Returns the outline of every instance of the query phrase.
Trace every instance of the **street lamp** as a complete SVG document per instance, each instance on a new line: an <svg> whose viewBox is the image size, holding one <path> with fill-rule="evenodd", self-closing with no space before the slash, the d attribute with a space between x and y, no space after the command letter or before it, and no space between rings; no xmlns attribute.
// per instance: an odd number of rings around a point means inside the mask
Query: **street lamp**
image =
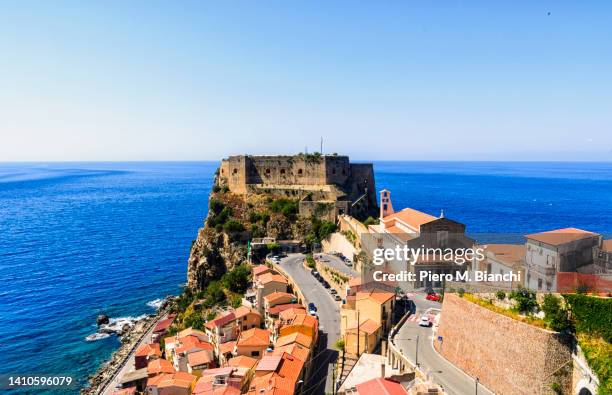
<svg viewBox="0 0 612 395"><path fill-rule="evenodd" d="M477 376L475 379L475 395L479 394L478 393L478 387L479 379Z"/></svg>

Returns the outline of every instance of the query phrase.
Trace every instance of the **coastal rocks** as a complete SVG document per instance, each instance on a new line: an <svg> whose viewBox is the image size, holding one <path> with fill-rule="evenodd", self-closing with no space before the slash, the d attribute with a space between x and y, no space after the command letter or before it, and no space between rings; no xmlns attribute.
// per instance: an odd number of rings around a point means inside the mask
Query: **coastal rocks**
<svg viewBox="0 0 612 395"><path fill-rule="evenodd" d="M98 316L96 322L98 327L105 324L108 324L110 320L110 317L104 314Z"/></svg>
<svg viewBox="0 0 612 395"><path fill-rule="evenodd" d="M143 335L149 330L161 319L167 314L167 308L163 308L158 311L156 315L150 316L146 316L134 322L133 326L123 333L121 340L122 344L117 351L114 352L110 360L103 365L94 375L89 378L90 387L81 389L80 394L98 394L104 389L105 385L124 364L131 354L135 349ZM110 319L110 325L114 319Z"/></svg>

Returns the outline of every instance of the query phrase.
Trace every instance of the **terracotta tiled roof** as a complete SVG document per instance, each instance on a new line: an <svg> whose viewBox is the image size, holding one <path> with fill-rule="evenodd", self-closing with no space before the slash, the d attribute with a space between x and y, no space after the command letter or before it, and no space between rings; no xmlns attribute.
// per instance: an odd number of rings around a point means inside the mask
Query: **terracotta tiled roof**
<svg viewBox="0 0 612 395"><path fill-rule="evenodd" d="M246 356L238 356L228 360L227 365L233 367L242 367L250 369L254 367L257 363L257 360L253 358Z"/></svg>
<svg viewBox="0 0 612 395"><path fill-rule="evenodd" d="M286 278L281 275L272 273L266 273L258 277L258 281L262 283L262 284L266 284L270 282L278 282L286 284L288 284L288 282Z"/></svg>
<svg viewBox="0 0 612 395"><path fill-rule="evenodd" d="M293 356L289 354L285 353L282 356L282 360L279 368L277 372L280 376L290 380L292 384L294 388L301 373L302 369L304 365L304 362Z"/></svg>
<svg viewBox="0 0 612 395"><path fill-rule="evenodd" d="M162 373L174 373L175 370L171 362L165 359L157 359L150 362L147 367L147 372L149 376L154 375Z"/></svg>
<svg viewBox="0 0 612 395"><path fill-rule="evenodd" d="M407 233L406 231L397 226L393 225L385 228L386 232L391 234L400 240L405 242L406 241L413 239L418 236L415 234Z"/></svg>
<svg viewBox="0 0 612 395"><path fill-rule="evenodd" d="M220 315L219 315L214 319L210 321L205 324L205 327L211 330L215 328L216 327L221 327L235 320L236 318L234 312L230 312Z"/></svg>
<svg viewBox="0 0 612 395"><path fill-rule="evenodd" d="M356 385L357 390L360 395L378 394L381 395L408 395L407 391L397 382L388 379L380 378L376 378Z"/></svg>
<svg viewBox="0 0 612 395"><path fill-rule="evenodd" d="M280 376L276 373L272 372L265 375L254 378L251 383L247 395L293 395L294 393L295 383L291 382L291 380Z"/></svg>
<svg viewBox="0 0 612 395"><path fill-rule="evenodd" d="M162 375L162 379L157 383L157 388L176 387L189 389L196 380L196 377L186 372L177 372L173 374L168 374Z"/></svg>
<svg viewBox="0 0 612 395"><path fill-rule="evenodd" d="M278 338L275 344L276 347L280 347L294 343L297 343L305 347L309 348L312 346L313 338L305 334L299 332L295 332L290 334L282 336Z"/></svg>
<svg viewBox="0 0 612 395"><path fill-rule="evenodd" d="M276 371L278 368L282 360L282 355L276 355L278 356L271 355L267 355L262 357L257 364L256 369L257 372L266 371Z"/></svg>
<svg viewBox="0 0 612 395"><path fill-rule="evenodd" d="M301 325L306 327L318 329L318 321L316 317L310 315L304 314L298 314L290 321L291 325Z"/></svg>
<svg viewBox="0 0 612 395"><path fill-rule="evenodd" d="M144 344L140 346L137 350L135 354L135 356L140 357L144 356L145 357L149 357L154 356L161 357L162 354L160 349L160 345L157 343L152 343L148 344Z"/></svg>
<svg viewBox="0 0 612 395"><path fill-rule="evenodd" d="M276 371L254 378L251 383L248 394L253 395L263 394L270 395L291 395L294 393L296 384L304 365L303 361L285 352L281 357L280 363Z"/></svg>
<svg viewBox="0 0 612 395"><path fill-rule="evenodd" d="M362 332L370 334L374 334L381 326L381 325L370 319L365 319L367 320L362 320L360 326L359 324L359 328L357 328L357 322L355 322L346 329L353 332L355 332L359 329L360 332Z"/></svg>
<svg viewBox="0 0 612 395"><path fill-rule="evenodd" d="M302 306L295 304L296 307L285 310L279 313L279 318L284 321L286 322L290 321L294 318L299 314L303 314L305 310Z"/></svg>
<svg viewBox="0 0 612 395"><path fill-rule="evenodd" d="M272 271L272 269L265 265L256 265L258 266L254 266L253 265L252 272L254 276L258 276Z"/></svg>
<svg viewBox="0 0 612 395"><path fill-rule="evenodd" d="M300 309L304 310L303 306L300 305L296 303L290 303L286 304L280 304L270 308L268 311L268 314L274 315L278 314L283 311L290 309Z"/></svg>
<svg viewBox="0 0 612 395"><path fill-rule="evenodd" d="M496 259L507 265L511 266L515 264L520 263L525 261L526 249L524 244L519 245L513 244L488 244L481 247L485 249L485 252L492 253Z"/></svg>
<svg viewBox="0 0 612 395"><path fill-rule="evenodd" d="M208 350L203 350L195 352L189 353L187 357L188 359L188 363L192 368L200 365L209 364L214 361L214 357L212 351Z"/></svg>
<svg viewBox="0 0 612 395"><path fill-rule="evenodd" d="M292 343L282 346L276 346L272 354L273 355L282 355L283 353L287 353L292 355L304 362L307 360L310 353L310 349L298 343Z"/></svg>
<svg viewBox="0 0 612 395"><path fill-rule="evenodd" d="M201 341L195 336L185 336L187 337L180 338L176 346L175 352L180 353L188 353L201 350L213 350L214 346L210 343Z"/></svg>
<svg viewBox="0 0 612 395"><path fill-rule="evenodd" d="M434 220L438 219L438 218L420 211L410 208L406 208L402 210L389 215L383 218L383 222L387 222L393 220L400 221L407 225L416 231L419 231L421 225L425 224Z"/></svg>
<svg viewBox="0 0 612 395"><path fill-rule="evenodd" d="M286 300L289 301L294 299L298 299L294 295L284 292L274 292L265 296L264 295L265 302L266 301L271 304L277 302Z"/></svg>
<svg viewBox="0 0 612 395"><path fill-rule="evenodd" d="M595 233L575 228L565 228L556 230L526 235L525 238L556 246L568 243L574 241L596 236L598 235Z"/></svg>
<svg viewBox="0 0 612 395"><path fill-rule="evenodd" d="M395 294L391 292L385 291L378 289L369 289L371 290L357 292L356 296L356 300L361 300L370 298L380 304L384 304L386 302L390 299L395 297Z"/></svg>
<svg viewBox="0 0 612 395"><path fill-rule="evenodd" d="M219 350L221 354L232 353L236 345L236 342L234 341L229 341L231 342L226 342L219 345Z"/></svg>
<svg viewBox="0 0 612 395"><path fill-rule="evenodd" d="M238 339L236 343L237 347L246 346L265 346L269 345L270 341L270 334L268 330L257 328L253 328L246 331L241 332Z"/></svg>
<svg viewBox="0 0 612 395"><path fill-rule="evenodd" d="M261 315L257 310L244 306L239 306L234 312L234 314L236 318L237 319L241 318L249 314L254 314L261 317Z"/></svg>
<svg viewBox="0 0 612 395"><path fill-rule="evenodd" d="M153 331L155 333L162 333L166 331L172 324L174 320L174 316L169 318L168 318L158 322Z"/></svg>
<svg viewBox="0 0 612 395"><path fill-rule="evenodd" d="M195 329L191 327L180 331L177 335L178 339L188 336L194 336L203 341L209 341L208 337L203 331Z"/></svg>

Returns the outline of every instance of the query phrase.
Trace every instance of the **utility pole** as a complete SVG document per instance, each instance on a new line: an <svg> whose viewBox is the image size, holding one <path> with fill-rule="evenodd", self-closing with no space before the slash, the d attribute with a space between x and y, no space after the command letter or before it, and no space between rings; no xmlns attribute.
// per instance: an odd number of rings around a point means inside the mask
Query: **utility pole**
<svg viewBox="0 0 612 395"><path fill-rule="evenodd" d="M332 366L332 395L335 395L336 393L336 370L337 366L335 361Z"/></svg>
<svg viewBox="0 0 612 395"><path fill-rule="evenodd" d="M323 137L321 137L320 144L320 152L322 156L323 153Z"/></svg>
<svg viewBox="0 0 612 395"><path fill-rule="evenodd" d="M360 318L359 320L360 314L358 309L357 312L357 319L358 323L357 328L357 358L359 358L360 340Z"/></svg>

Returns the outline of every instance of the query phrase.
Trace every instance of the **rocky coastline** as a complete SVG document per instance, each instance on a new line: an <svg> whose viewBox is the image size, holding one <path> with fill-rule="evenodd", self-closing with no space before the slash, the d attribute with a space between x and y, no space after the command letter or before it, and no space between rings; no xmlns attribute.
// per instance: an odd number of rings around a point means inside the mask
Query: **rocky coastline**
<svg viewBox="0 0 612 395"><path fill-rule="evenodd" d="M125 325L121 333L117 333L121 341L120 347L112 353L110 359L103 363L96 373L89 377L89 386L81 389L80 394L87 395L100 394L104 389L106 385L126 363L134 350L139 344L143 336L147 334L159 321L165 317L171 305L169 296L154 314L145 316L135 321L132 326ZM97 320L102 332L100 333L105 333L104 327L109 321L100 316Z"/></svg>

